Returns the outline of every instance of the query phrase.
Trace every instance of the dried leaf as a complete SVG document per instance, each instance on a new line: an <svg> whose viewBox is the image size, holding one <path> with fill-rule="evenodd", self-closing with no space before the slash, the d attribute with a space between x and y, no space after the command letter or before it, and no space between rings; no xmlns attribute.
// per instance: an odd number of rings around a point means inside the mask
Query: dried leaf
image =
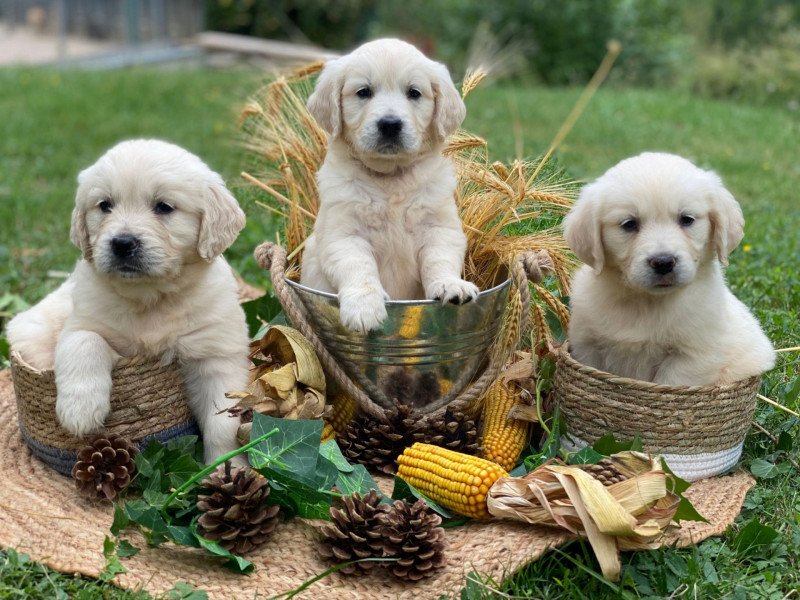
<svg viewBox="0 0 800 600"><path fill-rule="evenodd" d="M613 580L619 577L620 564L618 550L653 546L669 525L680 500L667 490L667 477L662 468L661 460L642 453L627 451L609 457L610 466L626 479L607 487L578 465L564 465L551 460L523 477L509 477L498 480L490 489L487 500L488 509L493 516L509 518L526 522L560 527L577 534L586 536L598 558L604 576Z"/></svg>
<svg viewBox="0 0 800 600"><path fill-rule="evenodd" d="M296 363L296 380L306 386L316 389L324 395L326 386L324 372L314 349L310 342L298 331L290 327L275 325L270 328L262 339L261 346L262 352L271 354L284 365L291 363Z"/></svg>

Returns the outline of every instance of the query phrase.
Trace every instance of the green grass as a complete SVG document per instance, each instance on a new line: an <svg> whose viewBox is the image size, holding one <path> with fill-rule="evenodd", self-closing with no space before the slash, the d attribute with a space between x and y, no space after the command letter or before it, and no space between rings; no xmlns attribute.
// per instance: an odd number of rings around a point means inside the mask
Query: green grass
<svg viewBox="0 0 800 600"><path fill-rule="evenodd" d="M79 254L67 239L76 172L92 163L106 147L123 138L151 135L176 142L199 154L233 185L248 214L248 226L227 257L254 284L265 281L249 255L257 242L275 231L271 218L252 203L258 194L238 187L236 178L246 159L235 144L237 108L261 78L252 72L136 70L96 73L0 70L0 186L0 288L35 302L60 282L48 270L69 270ZM732 255L728 276L732 289L757 315L777 347L800 345L800 277L797 266L800 255L800 212L795 201L800 182L800 163L796 160L800 121L788 111L715 102L665 91L601 90L557 154L561 163L574 177L592 179L621 158L646 150L674 151L719 172L742 205L747 221L745 243ZM587 545L577 543L544 557L498 587L504 594L542 598L686 597L779 598L800 586L800 477L766 436L754 432L746 441L745 468L757 461L769 471L749 495L743 514L727 535L685 550L668 549L626 555L620 584L603 583ZM488 138L493 159L512 159L519 144L528 156L542 154L580 92L576 90L494 86L475 91L468 101L468 128ZM109 585L63 576L16 557L0 560L0 597L57 597L56 589L75 597L134 598ZM784 354L761 391L798 410L800 402L789 386L798 379L799 354ZM736 543L743 524L754 518L780 532L776 542L748 549ZM797 421L762 403L755 418L776 436L785 431L797 438ZM490 586L472 584L462 593L465 598L491 597ZM798 461L799 439L790 454Z"/></svg>

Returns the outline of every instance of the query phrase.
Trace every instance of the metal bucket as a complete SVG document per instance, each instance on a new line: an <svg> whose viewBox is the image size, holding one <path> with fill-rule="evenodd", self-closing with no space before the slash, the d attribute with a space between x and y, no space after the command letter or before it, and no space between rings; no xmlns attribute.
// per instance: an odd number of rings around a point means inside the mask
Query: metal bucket
<svg viewBox="0 0 800 600"><path fill-rule="evenodd" d="M326 347L352 379L361 385L373 401L386 408L398 403L405 403L422 409L447 402L458 395L474 378L487 361L489 349L500 329L510 286L510 279L481 293L474 301L462 305L442 304L434 300L411 301L387 301L386 306L388 316L380 328L365 335L348 330L340 322L337 295L320 291L286 280L307 309L308 316Z"/></svg>

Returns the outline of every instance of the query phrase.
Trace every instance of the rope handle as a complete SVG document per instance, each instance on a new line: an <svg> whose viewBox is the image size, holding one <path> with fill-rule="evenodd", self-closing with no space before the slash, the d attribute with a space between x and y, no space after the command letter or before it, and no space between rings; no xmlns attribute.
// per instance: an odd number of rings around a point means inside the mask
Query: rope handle
<svg viewBox="0 0 800 600"><path fill-rule="evenodd" d="M254 256L259 266L270 272L274 290L290 321L311 343L318 355L324 369L347 395L357 402L362 411L381 422L389 423L385 412L394 405L357 367L332 355L311 325L306 308L286 282L287 252L283 247L271 242L264 242L255 249ZM520 325L505 351L493 352L491 360L481 376L454 399L442 398L425 408L423 418L427 422L439 418L449 406L457 410L464 410L482 397L497 378L520 339L521 333L527 329L530 304L530 293L527 281L539 283L545 275L554 271L554 264L547 250L523 252L511 264L512 288L519 291L522 307L520 318ZM349 366L356 382L342 369L342 364Z"/></svg>

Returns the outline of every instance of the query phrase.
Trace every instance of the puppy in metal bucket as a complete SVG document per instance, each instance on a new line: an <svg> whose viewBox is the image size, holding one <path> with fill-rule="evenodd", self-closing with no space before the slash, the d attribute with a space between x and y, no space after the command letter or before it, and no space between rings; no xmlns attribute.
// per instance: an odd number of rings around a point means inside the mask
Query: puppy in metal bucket
<svg viewBox="0 0 800 600"><path fill-rule="evenodd" d="M245 216L219 175L210 170L198 157L172 144L154 140L136 140L119 143L78 176L78 184L70 237L84 255L66 282L38 304L13 318L7 327L10 346L35 368L55 370L57 392L56 413L61 426L78 437L101 430L110 410L111 374L115 361L122 356L159 356L166 364L177 359L183 370L191 409L203 434L207 462L235 448L238 419L219 413L235 402L225 398L225 392L245 387L248 375L248 338L244 314L238 303L237 284L230 268L221 255L244 226Z"/></svg>
<svg viewBox="0 0 800 600"><path fill-rule="evenodd" d="M460 303L475 299L479 288L461 278L467 243L455 203L456 177L453 163L441 154L445 139L457 130L467 111L445 66L430 60L412 46L399 40L386 39L367 43L350 54L326 63L308 103L309 111L329 136L329 148L318 175L320 210L304 251L301 284L338 295L341 322L354 331L365 332L378 328L386 317L386 300L431 299Z"/></svg>

